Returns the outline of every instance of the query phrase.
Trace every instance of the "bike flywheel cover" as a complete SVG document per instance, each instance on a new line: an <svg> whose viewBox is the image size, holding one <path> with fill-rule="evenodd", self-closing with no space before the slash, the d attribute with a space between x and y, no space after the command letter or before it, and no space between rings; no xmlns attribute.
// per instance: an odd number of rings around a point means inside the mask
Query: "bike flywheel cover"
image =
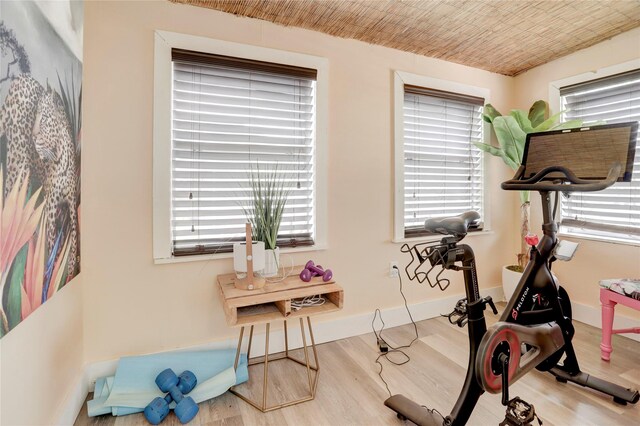
<svg viewBox="0 0 640 426"><path fill-rule="evenodd" d="M488 329L481 342L476 359L476 372L477 378L483 389L490 393L499 393L502 389L502 375L495 374L492 368L492 363L496 349L500 345L504 342L508 344L510 355L508 376L510 384L519 366L521 353L519 336L505 323L501 324L496 324Z"/></svg>

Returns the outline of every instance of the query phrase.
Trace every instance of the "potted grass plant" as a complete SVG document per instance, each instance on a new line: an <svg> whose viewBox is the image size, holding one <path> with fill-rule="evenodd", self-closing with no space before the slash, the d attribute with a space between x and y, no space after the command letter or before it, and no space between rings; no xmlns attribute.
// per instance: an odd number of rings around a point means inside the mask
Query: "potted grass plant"
<svg viewBox="0 0 640 426"><path fill-rule="evenodd" d="M266 277L277 275L280 263L279 258L279 247L277 247L277 239L285 208L290 191L283 177L278 175L278 167L276 166L270 171L261 171L257 164L255 169L250 169L249 178L248 202L243 208L247 220L252 224L253 240L263 242L265 247L265 267L261 274Z"/></svg>
<svg viewBox="0 0 640 426"><path fill-rule="evenodd" d="M548 118L548 103L543 100L537 100L528 111L514 109L507 115L503 115L490 104L486 105L483 110L483 120L490 123L498 142L498 147L480 142L474 142L477 147L494 156L499 157L511 168L515 171L520 167L524 150L527 134L531 133L567 129L582 126L582 120L571 120L560 124L561 112ZM520 251L517 255L517 264L503 266L502 282L506 300L510 298L518 283L521 275L528 260L528 246L524 238L529 234L530 195L529 191L520 191Z"/></svg>

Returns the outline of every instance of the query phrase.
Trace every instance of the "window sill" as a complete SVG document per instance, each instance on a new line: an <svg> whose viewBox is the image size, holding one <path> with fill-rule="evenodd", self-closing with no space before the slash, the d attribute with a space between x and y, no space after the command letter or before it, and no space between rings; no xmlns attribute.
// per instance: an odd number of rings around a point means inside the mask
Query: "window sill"
<svg viewBox="0 0 640 426"><path fill-rule="evenodd" d="M559 237L566 237L574 239L591 241L612 244L630 246L640 247L640 240L637 241L621 239L616 239L608 237L577 234L565 231L559 231L558 234Z"/></svg>
<svg viewBox="0 0 640 426"><path fill-rule="evenodd" d="M225 252L227 253L209 254L171 257L167 258L154 258L154 264L168 264L192 262L226 259L233 259L233 252ZM327 246L323 244L317 244L312 246L305 246L293 248L280 248L280 254L289 254L303 252L327 250Z"/></svg>
<svg viewBox="0 0 640 426"><path fill-rule="evenodd" d="M397 244L401 243L416 242L433 242L441 240L445 235L434 235L432 236L421 236L406 238L392 239L392 243L396 243ZM477 232L471 232L466 235L465 238L477 236L481 236L494 235L494 230L484 230Z"/></svg>

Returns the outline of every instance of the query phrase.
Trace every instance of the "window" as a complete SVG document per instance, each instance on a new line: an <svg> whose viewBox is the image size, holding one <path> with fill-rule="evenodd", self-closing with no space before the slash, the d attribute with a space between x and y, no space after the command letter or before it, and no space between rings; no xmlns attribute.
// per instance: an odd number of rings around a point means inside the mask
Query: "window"
<svg viewBox="0 0 640 426"><path fill-rule="evenodd" d="M483 91L469 90L462 87L444 87L463 91L443 90L441 82L433 79L426 81L417 80L415 85L404 78L399 88L402 92L401 120L396 116L396 126L401 126L401 134L396 131L396 138L401 137L401 147L396 147L396 167L401 170L396 172L396 239L428 235L423 226L426 219L451 216L475 209L484 219L484 200L483 153L474 145L473 141L484 141L482 110L485 100ZM417 85L422 82L432 85Z"/></svg>
<svg viewBox="0 0 640 426"><path fill-rule="evenodd" d="M184 255L232 250L233 242L243 240L246 220L243 210L250 198L249 174L253 173L263 178L275 172L284 180L290 192L279 234L279 246L313 245L313 217L314 119L316 70L281 66L274 64L197 53L174 49L173 53L172 226L173 255Z"/></svg>
<svg viewBox="0 0 640 426"><path fill-rule="evenodd" d="M325 179L327 71L326 59L246 45L167 32L157 31L155 48L154 105L154 258L157 263L202 259L203 255L225 257L220 253L230 253L234 242L244 240L245 208L250 203L250 174L265 176L274 172L285 181L290 193L278 236L278 247L324 249L326 228L326 196Z"/></svg>
<svg viewBox="0 0 640 426"><path fill-rule="evenodd" d="M640 242L640 145L636 140L636 152L631 183L618 182L604 191L588 193L572 193L570 198L563 200L561 212L561 230L574 235L600 238L623 241ZM640 120L640 69L634 70L559 88L564 120L582 119L586 125L604 121L608 124Z"/></svg>

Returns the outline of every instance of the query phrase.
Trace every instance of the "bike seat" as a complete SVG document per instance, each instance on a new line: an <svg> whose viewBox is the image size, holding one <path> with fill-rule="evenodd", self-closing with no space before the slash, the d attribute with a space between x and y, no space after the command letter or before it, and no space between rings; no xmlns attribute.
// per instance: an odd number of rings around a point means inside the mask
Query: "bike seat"
<svg viewBox="0 0 640 426"><path fill-rule="evenodd" d="M469 226L480 219L480 215L475 211L468 211L454 217L426 219L424 227L426 231L448 235L452 235L456 237L462 237L467 234Z"/></svg>

